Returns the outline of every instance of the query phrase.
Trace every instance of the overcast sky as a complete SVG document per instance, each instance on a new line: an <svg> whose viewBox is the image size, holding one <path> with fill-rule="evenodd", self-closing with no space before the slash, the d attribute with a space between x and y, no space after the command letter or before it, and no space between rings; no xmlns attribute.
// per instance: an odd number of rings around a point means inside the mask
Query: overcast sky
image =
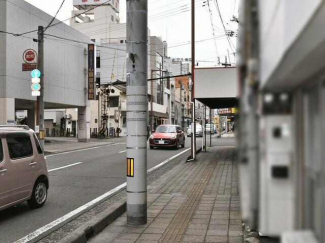
<svg viewBox="0 0 325 243"><path fill-rule="evenodd" d="M191 39L190 12L190 6L191 0L149 0L149 27L152 35L158 36L167 41L169 46L168 55L174 58L191 58L191 46L188 44ZM196 58L202 66L214 66L218 55L223 63L224 62L229 50L231 61L234 62L234 49L232 45L236 46L236 37L230 38L230 45L224 34L223 26L216 8L216 0L210 0L210 9L207 3L208 0L196 0L196 41L202 41L196 43ZM239 0L218 0L222 18L223 18L225 27L228 30L237 31L237 23L230 21L233 15L238 16L238 4ZM62 0L25 0L53 16L61 4ZM57 18L63 21L71 16L71 12L73 8L72 4L72 0L66 0ZM120 0L120 13L121 23L125 22L126 10L126 0ZM212 18L210 15L212 12ZM66 23L69 24L68 20Z"/></svg>

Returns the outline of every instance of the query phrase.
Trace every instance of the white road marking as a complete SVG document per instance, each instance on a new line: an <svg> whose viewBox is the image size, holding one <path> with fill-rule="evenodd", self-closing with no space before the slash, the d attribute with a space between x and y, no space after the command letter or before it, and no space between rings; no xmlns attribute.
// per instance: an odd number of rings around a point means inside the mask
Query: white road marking
<svg viewBox="0 0 325 243"><path fill-rule="evenodd" d="M78 152L83 151L95 149L104 147L108 147L117 145L126 144L125 142L123 143L117 143L111 144L100 146L93 147L81 149L70 151L59 153L49 155L45 156L45 158L61 155L66 154Z"/></svg>
<svg viewBox="0 0 325 243"><path fill-rule="evenodd" d="M51 233L52 232L57 229L64 224L67 220L71 220L77 217L86 211L95 206L106 199L120 190L125 188L126 187L126 183L124 183L119 186L115 188L95 199L84 205L65 215L40 228L28 235L16 241L15 243L35 242L39 240L46 235L43 234L51 229Z"/></svg>
<svg viewBox="0 0 325 243"><path fill-rule="evenodd" d="M123 153L127 151L128 150L122 150L124 151L120 151L119 153Z"/></svg>
<svg viewBox="0 0 325 243"><path fill-rule="evenodd" d="M111 196L126 188L126 183L123 183L106 193L91 201L84 205L65 215L40 228L26 236L16 241L15 243L32 243L38 241L59 228L63 225L78 217L78 216L96 206L102 202L106 200ZM171 157L152 168L147 171L148 174L156 170L170 161L190 150L189 148Z"/></svg>
<svg viewBox="0 0 325 243"><path fill-rule="evenodd" d="M80 164L82 164L82 162L79 162L72 164L60 167L48 170L48 172L50 172L54 171L59 170L70 167Z"/></svg>
<svg viewBox="0 0 325 243"><path fill-rule="evenodd" d="M147 173L151 173L151 172L156 170L167 163L181 155L190 150L192 148L187 148L189 149L186 149L183 151L173 156L162 162L154 167L153 167L147 171Z"/></svg>

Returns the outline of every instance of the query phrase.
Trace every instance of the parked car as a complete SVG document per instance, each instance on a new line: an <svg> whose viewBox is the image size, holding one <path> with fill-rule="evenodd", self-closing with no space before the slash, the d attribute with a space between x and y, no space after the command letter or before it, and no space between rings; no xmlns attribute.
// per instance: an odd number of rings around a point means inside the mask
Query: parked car
<svg viewBox="0 0 325 243"><path fill-rule="evenodd" d="M196 123L196 136L198 137L202 137L203 135L202 125L198 123ZM192 128L190 124L187 130L187 136L190 137L192 132Z"/></svg>
<svg viewBox="0 0 325 243"><path fill-rule="evenodd" d="M46 162L44 156L43 151L35 134L34 131L25 126L0 126L0 206L0 210L7 208L22 202L27 201L31 208L38 208L43 206L47 198L47 194L49 186L48 174Z"/></svg>
<svg viewBox="0 0 325 243"><path fill-rule="evenodd" d="M158 126L155 132L150 136L149 141L150 145L150 149L152 149L156 147L173 147L177 149L178 149L180 145L183 149L185 146L185 136L180 126L174 125L162 125Z"/></svg>

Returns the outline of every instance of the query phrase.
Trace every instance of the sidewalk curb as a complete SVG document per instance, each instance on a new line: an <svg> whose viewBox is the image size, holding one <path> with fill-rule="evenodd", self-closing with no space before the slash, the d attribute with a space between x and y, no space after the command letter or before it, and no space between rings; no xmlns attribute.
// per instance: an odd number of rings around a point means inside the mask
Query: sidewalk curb
<svg viewBox="0 0 325 243"><path fill-rule="evenodd" d="M87 243L88 239L89 239L101 232L101 231L109 225L126 211L126 202L121 202L122 200L119 202L115 203L107 209L95 217L87 223L72 232L66 237L62 239L59 243Z"/></svg>

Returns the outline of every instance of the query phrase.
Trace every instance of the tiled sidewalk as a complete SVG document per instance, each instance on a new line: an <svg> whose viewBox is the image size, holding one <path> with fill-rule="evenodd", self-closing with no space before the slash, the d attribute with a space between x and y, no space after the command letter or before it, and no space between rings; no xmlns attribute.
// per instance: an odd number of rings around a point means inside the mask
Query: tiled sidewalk
<svg viewBox="0 0 325 243"><path fill-rule="evenodd" d="M156 181L148 187L148 223L143 226L128 226L126 220L126 213L121 217L90 241L94 243L112 242L117 243L145 242L147 243L156 242L224 242L235 243L243 242L242 229L242 223L240 219L237 173L237 168L235 164L235 149L231 147L223 148L214 147L209 149L208 153L201 153L198 157L198 161L193 163L182 163Z"/></svg>

